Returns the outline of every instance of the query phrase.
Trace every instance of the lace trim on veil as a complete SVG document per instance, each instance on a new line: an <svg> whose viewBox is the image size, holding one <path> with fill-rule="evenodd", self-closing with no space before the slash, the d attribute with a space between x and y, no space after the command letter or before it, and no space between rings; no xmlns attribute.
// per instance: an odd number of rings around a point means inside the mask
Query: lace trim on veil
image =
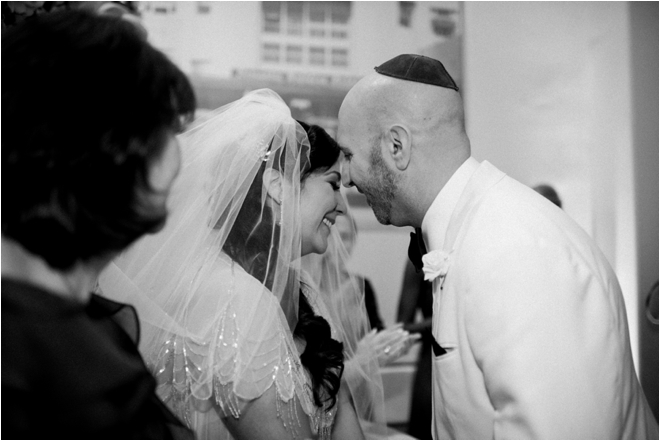
<svg viewBox="0 0 660 441"><path fill-rule="evenodd" d="M237 266L232 270L235 286L229 288L235 291L215 319L211 334L201 341L195 338L170 335L161 345L150 345L158 348L147 356L147 361L158 381L158 395L188 426L197 431L192 413L218 410L221 417L240 418L243 407L250 401L259 397L274 385L277 396L277 415L294 438L298 438L296 428L302 426L297 416L294 398L298 400L303 410L309 417L312 430L322 439L329 439L337 407L326 411L314 405L310 376L303 367L285 317L275 297ZM304 289L315 311L328 318L319 307L314 294Z"/></svg>

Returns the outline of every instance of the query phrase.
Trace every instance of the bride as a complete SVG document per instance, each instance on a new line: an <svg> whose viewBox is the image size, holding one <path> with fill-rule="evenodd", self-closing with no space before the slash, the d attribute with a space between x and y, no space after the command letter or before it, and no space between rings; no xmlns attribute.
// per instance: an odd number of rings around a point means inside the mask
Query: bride
<svg viewBox="0 0 660 441"><path fill-rule="evenodd" d="M319 288L318 278L323 274L325 286L347 286L345 281L332 283L333 275L347 274L343 268L348 257L332 224L348 210L340 190L339 147L322 128L296 122L278 94L263 88L219 109L180 138L183 159L181 173L171 192L167 225L161 233L145 238L113 262L98 281L104 295L135 304L141 317L141 352L158 381L158 392L163 401L196 432L198 438L215 439L364 438L364 428L384 427L383 395L377 357L370 345L357 344L368 331L362 288L357 280L340 291ZM328 252L333 258L315 259L311 256ZM385 434L370 433L375 438Z"/></svg>

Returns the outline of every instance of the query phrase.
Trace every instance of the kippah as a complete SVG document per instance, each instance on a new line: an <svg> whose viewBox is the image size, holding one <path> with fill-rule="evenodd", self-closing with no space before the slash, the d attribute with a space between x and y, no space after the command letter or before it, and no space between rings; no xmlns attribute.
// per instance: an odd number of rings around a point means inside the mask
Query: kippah
<svg viewBox="0 0 660 441"><path fill-rule="evenodd" d="M453 89L459 91L458 87L441 62L432 58L420 55L408 54L403 54L395 57L374 68L380 74L404 80L428 84Z"/></svg>

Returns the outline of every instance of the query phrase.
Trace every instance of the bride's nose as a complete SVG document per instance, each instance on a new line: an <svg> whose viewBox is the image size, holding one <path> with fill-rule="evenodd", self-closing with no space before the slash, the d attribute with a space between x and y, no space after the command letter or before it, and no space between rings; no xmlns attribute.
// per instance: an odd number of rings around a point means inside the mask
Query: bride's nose
<svg viewBox="0 0 660 441"><path fill-rule="evenodd" d="M341 192L337 192L337 197L336 195L337 200L337 204L335 210L340 215L345 215L347 211L347 204Z"/></svg>

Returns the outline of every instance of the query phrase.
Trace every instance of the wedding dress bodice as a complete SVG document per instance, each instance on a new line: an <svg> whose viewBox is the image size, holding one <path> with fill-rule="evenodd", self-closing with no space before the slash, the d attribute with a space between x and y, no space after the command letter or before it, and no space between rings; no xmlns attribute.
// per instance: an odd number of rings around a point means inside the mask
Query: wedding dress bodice
<svg viewBox="0 0 660 441"><path fill-rule="evenodd" d="M297 430L303 424L296 416L294 400L298 400L309 421L312 430L321 439L329 439L336 412L336 406L328 411L317 407L314 403L309 375L300 362L300 357L286 319L276 298L238 265L224 265L206 280L202 289L197 289L201 297L190 303L187 313L186 336L173 334L158 345L152 345L145 358L158 380L158 393L165 403L196 432L196 437L210 439L231 439L220 418L240 418L244 405L259 397L272 387L276 390L277 415L294 438L299 437ZM315 312L329 319L329 315L310 287L302 284L304 293ZM333 336L337 333L331 323ZM222 294L218 303L219 290Z"/></svg>

